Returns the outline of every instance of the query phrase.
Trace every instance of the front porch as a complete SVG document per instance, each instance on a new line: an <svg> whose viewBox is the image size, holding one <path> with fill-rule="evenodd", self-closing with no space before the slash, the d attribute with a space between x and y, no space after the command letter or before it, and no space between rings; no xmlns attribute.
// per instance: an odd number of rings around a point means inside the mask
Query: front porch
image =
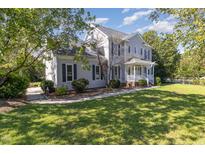
<svg viewBox="0 0 205 154"><path fill-rule="evenodd" d="M154 62L147 61L135 58L132 58L132 59L125 63L126 82L129 84L133 85L131 86L136 86L136 84L139 80L143 80L142 79L147 81L147 85L154 84Z"/></svg>

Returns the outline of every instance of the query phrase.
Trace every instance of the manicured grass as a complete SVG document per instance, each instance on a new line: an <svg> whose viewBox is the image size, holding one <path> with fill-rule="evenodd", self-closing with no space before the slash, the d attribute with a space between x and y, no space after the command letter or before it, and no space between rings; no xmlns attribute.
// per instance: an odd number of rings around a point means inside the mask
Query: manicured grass
<svg viewBox="0 0 205 154"><path fill-rule="evenodd" d="M205 87L200 86L182 85L175 84L163 86L157 89L139 91L133 94L128 94L116 97L110 97L105 99L89 101L79 103L62 105L28 105L24 106L5 114L0 114L0 144L205 144Z"/></svg>

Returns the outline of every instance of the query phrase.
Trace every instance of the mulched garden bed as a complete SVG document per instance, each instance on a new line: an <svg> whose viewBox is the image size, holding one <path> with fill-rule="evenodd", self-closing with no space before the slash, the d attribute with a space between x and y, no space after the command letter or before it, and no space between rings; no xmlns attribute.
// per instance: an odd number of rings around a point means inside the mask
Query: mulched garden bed
<svg viewBox="0 0 205 154"><path fill-rule="evenodd" d="M77 93L74 91L70 91L66 94L68 95L58 96L54 93L50 93L48 96L49 101L50 100L54 100L55 99L56 101L61 100L67 99L70 100L77 100L81 98L96 96L98 96L98 95L112 92L116 92L120 91L124 89L134 89L132 88L127 88L123 87L123 88L116 89L104 88L98 88L88 89L86 90L82 93ZM139 86L138 88L140 88Z"/></svg>

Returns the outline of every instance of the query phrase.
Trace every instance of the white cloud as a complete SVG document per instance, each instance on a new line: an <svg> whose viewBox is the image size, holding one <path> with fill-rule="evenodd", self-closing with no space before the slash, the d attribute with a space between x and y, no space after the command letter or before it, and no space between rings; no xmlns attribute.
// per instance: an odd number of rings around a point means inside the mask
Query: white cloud
<svg viewBox="0 0 205 154"><path fill-rule="evenodd" d="M95 21L96 24L103 24L107 23L110 19L108 18L96 18Z"/></svg>
<svg viewBox="0 0 205 154"><path fill-rule="evenodd" d="M153 30L159 32L165 33L169 33L173 32L173 27L174 29L175 22L169 22L165 20L164 21L154 22L153 24L140 28L139 28L135 31L139 31L138 32L142 33L146 31Z"/></svg>
<svg viewBox="0 0 205 154"><path fill-rule="evenodd" d="M123 19L123 24L121 25L131 25L132 24L140 18L144 16L146 16L150 14L150 13L154 10L150 9L145 11L141 11L135 12L132 16L128 16Z"/></svg>
<svg viewBox="0 0 205 154"><path fill-rule="evenodd" d="M130 11L130 9L128 8L124 8L121 13L126 13Z"/></svg>

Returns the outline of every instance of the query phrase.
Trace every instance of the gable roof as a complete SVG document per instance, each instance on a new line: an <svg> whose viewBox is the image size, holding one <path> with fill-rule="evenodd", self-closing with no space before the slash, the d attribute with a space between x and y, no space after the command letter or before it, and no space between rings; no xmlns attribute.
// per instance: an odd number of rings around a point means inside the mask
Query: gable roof
<svg viewBox="0 0 205 154"><path fill-rule="evenodd" d="M123 32L118 31L107 27L101 26L103 25L97 25L99 26L95 27L107 35L108 37L121 38L128 36L129 35Z"/></svg>
<svg viewBox="0 0 205 154"><path fill-rule="evenodd" d="M78 52L77 49L73 48L60 48L62 49L55 50L53 53L57 55L64 55L73 56ZM86 49L83 53L84 56L92 57L96 57L97 56L90 51L91 50Z"/></svg>

